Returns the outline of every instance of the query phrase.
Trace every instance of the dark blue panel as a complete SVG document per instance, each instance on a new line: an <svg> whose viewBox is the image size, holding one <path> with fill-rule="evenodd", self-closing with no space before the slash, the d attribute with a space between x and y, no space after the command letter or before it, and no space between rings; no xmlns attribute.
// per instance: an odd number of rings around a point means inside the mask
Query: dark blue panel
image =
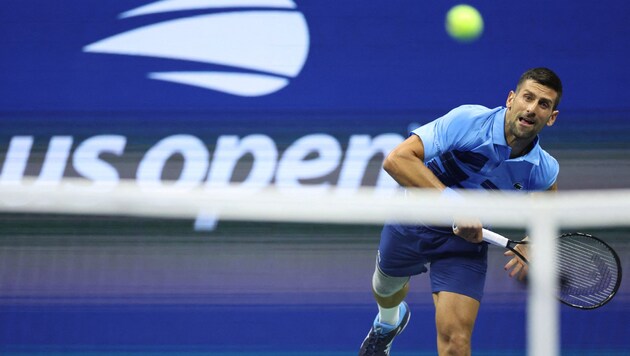
<svg viewBox="0 0 630 356"><path fill-rule="evenodd" d="M629 29L625 21L630 8L626 2L609 0L598 3L595 17L591 2L570 0L517 2L473 2L485 19L484 35L475 43L461 44L449 38L444 29L445 14L456 2L390 1L297 1L296 9L280 9L286 12L303 14L308 30L308 55L299 73L290 78L290 84L277 92L259 97L245 98L179 84L147 79L146 74L151 71L224 70L225 65L186 60L84 52L84 46L127 31L172 20L190 18L198 15L273 9L256 7L175 11L123 18L117 16L153 1L91 1L69 0L62 3L37 0L6 0L0 15L0 42L3 54L0 61L3 79L0 85L0 107L4 110L181 110L252 109L399 110L446 109L462 103L478 103L494 107L502 103L521 72L528 68L542 65L554 68L565 81L566 93L562 107L576 109L627 109L626 86L630 79L630 70L627 65ZM186 41L191 38L162 39L167 48L174 41Z"/></svg>

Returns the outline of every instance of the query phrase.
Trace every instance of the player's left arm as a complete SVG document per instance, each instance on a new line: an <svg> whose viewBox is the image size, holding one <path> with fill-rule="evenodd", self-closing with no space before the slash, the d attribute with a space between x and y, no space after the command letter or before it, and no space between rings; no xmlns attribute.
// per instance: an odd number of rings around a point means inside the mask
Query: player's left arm
<svg viewBox="0 0 630 356"><path fill-rule="evenodd" d="M505 271L509 271L509 276L512 277L518 276L518 279L521 281L525 279L528 273L528 265L521 260L520 258L516 257L514 253L510 251L507 251L503 254L506 256L513 256L507 263L504 267ZM527 259L529 260L528 249L527 244L516 245L515 249L520 253ZM547 190L546 192L554 192L558 190L557 182L554 182ZM528 240L529 238L527 235L523 240ZM536 192L531 194L537 194Z"/></svg>

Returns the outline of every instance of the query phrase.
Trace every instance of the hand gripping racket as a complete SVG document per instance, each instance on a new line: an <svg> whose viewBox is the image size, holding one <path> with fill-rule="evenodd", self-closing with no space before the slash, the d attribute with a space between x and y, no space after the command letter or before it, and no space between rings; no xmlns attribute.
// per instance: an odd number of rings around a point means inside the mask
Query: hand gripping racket
<svg viewBox="0 0 630 356"><path fill-rule="evenodd" d="M558 252L556 264L560 279L558 298L561 302L569 306L581 309L594 309L602 306L611 300L619 288L622 276L620 260L617 254L608 244L594 236L577 232L561 234L558 240ZM511 251L519 258L528 263L527 259L514 248L520 244L527 244L529 241L514 241L494 232L483 229L483 239L488 243L506 248Z"/></svg>

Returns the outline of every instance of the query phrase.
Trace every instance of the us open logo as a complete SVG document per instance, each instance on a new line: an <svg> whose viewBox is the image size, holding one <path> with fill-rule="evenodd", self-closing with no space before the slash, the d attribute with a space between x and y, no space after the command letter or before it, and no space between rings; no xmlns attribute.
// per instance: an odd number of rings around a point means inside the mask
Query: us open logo
<svg viewBox="0 0 630 356"><path fill-rule="evenodd" d="M147 73L147 78L198 87L238 96L251 97L267 95L276 92L289 84L290 80L298 76L306 61L309 49L309 34L307 24L303 14L296 10L296 4L289 0L161 0L130 10L119 15L120 19L166 13L195 10L208 10L208 13L169 20L141 27L100 40L84 47L83 52L121 55L140 56L207 63L221 69L202 71L168 71Z"/></svg>

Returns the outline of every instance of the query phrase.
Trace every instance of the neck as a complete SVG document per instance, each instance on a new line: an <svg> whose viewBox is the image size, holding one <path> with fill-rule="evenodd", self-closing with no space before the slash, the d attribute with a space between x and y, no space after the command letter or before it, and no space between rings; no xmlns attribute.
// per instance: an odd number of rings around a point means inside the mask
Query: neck
<svg viewBox="0 0 630 356"><path fill-rule="evenodd" d="M514 137L506 137L506 141L511 148L510 158L514 158L526 155L534 147L534 143L535 139L531 140L525 140L519 139L513 136Z"/></svg>

